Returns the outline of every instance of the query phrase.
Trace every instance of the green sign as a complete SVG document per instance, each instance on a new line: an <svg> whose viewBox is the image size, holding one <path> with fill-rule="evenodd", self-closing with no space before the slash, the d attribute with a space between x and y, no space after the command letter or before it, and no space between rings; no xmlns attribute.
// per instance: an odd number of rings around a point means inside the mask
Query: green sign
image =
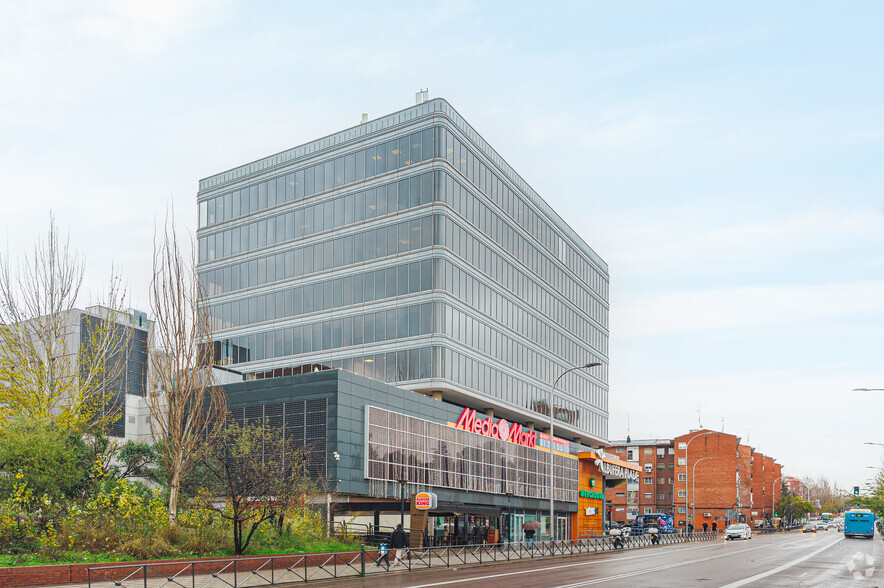
<svg viewBox="0 0 884 588"><path fill-rule="evenodd" d="M585 490L581 490L579 493L579 497L589 498L593 499L604 500L604 493L597 492Z"/></svg>

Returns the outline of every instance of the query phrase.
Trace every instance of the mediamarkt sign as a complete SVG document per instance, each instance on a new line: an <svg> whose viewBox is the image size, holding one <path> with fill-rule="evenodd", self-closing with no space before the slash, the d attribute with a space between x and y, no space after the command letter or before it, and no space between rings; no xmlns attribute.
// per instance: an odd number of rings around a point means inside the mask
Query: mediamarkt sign
<svg viewBox="0 0 884 588"><path fill-rule="evenodd" d="M454 427L495 438L534 448L536 445L537 435L536 431L523 430L520 424L511 424L503 418L494 423L492 416L482 420L476 418L476 410L465 408Z"/></svg>

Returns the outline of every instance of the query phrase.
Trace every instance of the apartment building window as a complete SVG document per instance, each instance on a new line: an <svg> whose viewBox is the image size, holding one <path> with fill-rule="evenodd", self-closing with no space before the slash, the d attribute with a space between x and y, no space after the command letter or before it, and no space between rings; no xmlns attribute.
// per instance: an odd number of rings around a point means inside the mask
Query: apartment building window
<svg viewBox="0 0 884 588"><path fill-rule="evenodd" d="M668 465L668 469L672 470L674 469L674 465L673 463L669 463Z"/></svg>
<svg viewBox="0 0 884 588"><path fill-rule="evenodd" d="M664 457L665 453L665 448L658 448L657 451L657 456L660 458Z"/></svg>
<svg viewBox="0 0 884 588"><path fill-rule="evenodd" d="M665 468L665 464L661 462L657 463L657 468L658 470L662 470Z"/></svg>
<svg viewBox="0 0 884 588"><path fill-rule="evenodd" d="M668 450L669 455L674 455L675 453L675 448L673 447L669 447Z"/></svg>
<svg viewBox="0 0 884 588"><path fill-rule="evenodd" d="M644 450L644 454L647 455L652 455L653 453L653 449L651 448L645 448Z"/></svg>
<svg viewBox="0 0 884 588"><path fill-rule="evenodd" d="M645 507L644 510L644 514L651 514L653 511L652 507Z"/></svg>
<svg viewBox="0 0 884 588"><path fill-rule="evenodd" d="M650 493L644 493L644 499L647 500L652 500L653 496L653 494L649 492Z"/></svg>
<svg viewBox="0 0 884 588"><path fill-rule="evenodd" d="M651 473L653 470L653 464L651 463L646 463L645 465L644 463L645 473Z"/></svg>
<svg viewBox="0 0 884 588"><path fill-rule="evenodd" d="M678 497L680 498L684 498L686 495L686 491L683 489L679 490L678 491Z"/></svg>
<svg viewBox="0 0 884 588"><path fill-rule="evenodd" d="M681 513L685 513L685 508L684 506L680 506L679 508L678 506L678 512ZM679 522L683 524L683 521L681 521Z"/></svg>
<svg viewBox="0 0 884 588"><path fill-rule="evenodd" d="M678 447L680 449L687 449L687 442L679 442Z"/></svg>
<svg viewBox="0 0 884 588"><path fill-rule="evenodd" d="M668 484L673 484L673 480L672 478L668 478Z"/></svg>
<svg viewBox="0 0 884 588"><path fill-rule="evenodd" d="M623 497L626 495L622 492L619 492L614 495L617 497Z"/></svg>
<svg viewBox="0 0 884 588"><path fill-rule="evenodd" d="M678 458L678 465L683 466L687 465L686 464L686 458Z"/></svg>
<svg viewBox="0 0 884 588"><path fill-rule="evenodd" d="M624 507L616 507L616 509L614 509L618 512L621 512L625 510Z"/></svg>
<svg viewBox="0 0 884 588"><path fill-rule="evenodd" d="M679 475L678 473L678 481L681 482L687 481L687 477L686 473L682 474L681 472Z"/></svg>
<svg viewBox="0 0 884 588"><path fill-rule="evenodd" d="M633 461L635 460L634 451L633 449L628 449L627 452L627 461Z"/></svg>
<svg viewBox="0 0 884 588"><path fill-rule="evenodd" d="M643 479L643 483L647 485L653 484L653 478L649 477L644 477Z"/></svg>
<svg viewBox="0 0 884 588"><path fill-rule="evenodd" d="M664 500L665 498L665 494L663 493L658 493L657 496L657 500Z"/></svg>
<svg viewBox="0 0 884 588"><path fill-rule="evenodd" d="M658 484L664 484L666 479L667 478L658 478Z"/></svg>

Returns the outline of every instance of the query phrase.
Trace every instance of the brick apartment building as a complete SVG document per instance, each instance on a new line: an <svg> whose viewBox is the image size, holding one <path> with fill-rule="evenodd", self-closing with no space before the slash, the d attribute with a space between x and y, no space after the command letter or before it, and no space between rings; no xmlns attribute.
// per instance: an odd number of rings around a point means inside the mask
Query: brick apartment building
<svg viewBox="0 0 884 588"><path fill-rule="evenodd" d="M655 439L635 440L629 439L622 441L612 441L608 451L623 460L641 467L641 475L638 482L624 482L605 491L608 508L605 519L623 523L634 520L637 515L653 513L673 513L674 501L675 453L672 439Z"/></svg>
<svg viewBox="0 0 884 588"><path fill-rule="evenodd" d="M714 521L720 529L730 522L741 520L750 523L772 518L775 505L781 494L782 468L773 458L741 443L740 437L722 432L700 429L672 439L653 439L612 441L609 451L621 459L641 467L642 473L638 482L624 482L606 490L607 513L605 518L622 524L634 520L637 515L661 512L673 514L678 527L685 528L690 516L692 497L696 520L695 527L700 528L705 521L710 529Z"/></svg>
<svg viewBox="0 0 884 588"><path fill-rule="evenodd" d="M794 495L805 498L807 494L807 486L799 479L792 476L784 476L783 481L789 492Z"/></svg>
<svg viewBox="0 0 884 588"><path fill-rule="evenodd" d="M782 466L771 457L765 455L751 447L740 443L740 437L721 432L702 429L674 438L675 448L677 485L675 494L676 526L685 527L693 510L695 518L694 528L699 528L704 522L711 526L714 521L719 528L731 522L738 521L750 523L773 518L776 502L781 494Z"/></svg>

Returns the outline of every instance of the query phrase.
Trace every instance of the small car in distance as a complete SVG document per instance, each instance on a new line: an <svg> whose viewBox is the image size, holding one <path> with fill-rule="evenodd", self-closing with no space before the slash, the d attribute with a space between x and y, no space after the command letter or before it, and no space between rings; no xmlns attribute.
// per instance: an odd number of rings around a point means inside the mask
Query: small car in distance
<svg viewBox="0 0 884 588"><path fill-rule="evenodd" d="M727 527L725 531L726 540L737 539L743 539L750 540L752 535L751 529L746 523L736 523Z"/></svg>
<svg viewBox="0 0 884 588"><path fill-rule="evenodd" d="M803 533L816 533L817 529L817 526L813 523L808 523L803 526L802 534Z"/></svg>
<svg viewBox="0 0 884 588"><path fill-rule="evenodd" d="M823 521L820 521L816 523L817 529L823 531L827 531L828 527L827 523Z"/></svg>

